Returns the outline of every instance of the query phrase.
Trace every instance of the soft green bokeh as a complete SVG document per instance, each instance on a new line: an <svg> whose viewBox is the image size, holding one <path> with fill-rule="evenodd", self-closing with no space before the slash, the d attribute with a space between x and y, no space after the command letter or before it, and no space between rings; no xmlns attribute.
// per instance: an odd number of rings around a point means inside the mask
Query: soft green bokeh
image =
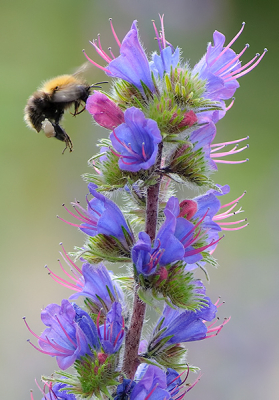
<svg viewBox="0 0 279 400"><path fill-rule="evenodd" d="M201 367L203 376L200 382L189 394L189 398L198 399L206 397L210 399L247 400L277 399L279 390L278 381L279 364L278 329L278 221L278 126L276 114L278 107L278 17L279 9L277 1L233 0L114 0L92 1L86 0L0 1L1 68L1 159L1 302L1 398L30 400L29 389L33 387L36 400L42 398L35 386L34 378L40 379L40 374L50 374L56 367L55 360L36 352L24 341L31 336L20 319L25 314L32 328L39 334L44 328L40 321L40 309L52 302L59 302L70 295L50 279L43 267L46 262L53 269L58 269L59 242L63 240L66 249L71 251L74 245L81 245L83 237L77 230L56 219L57 212L67 219L62 203L68 204L76 198L83 201L87 188L79 176L88 170L87 161L96 151L95 142L104 132L92 124L90 116L84 113L75 119L67 114L64 125L74 141L75 152L62 154L63 144L26 129L23 119L23 110L27 98L43 80L59 74L71 72L84 62L82 47L97 60L89 41L100 31L105 48L112 44L115 54L117 50L109 28L108 18L112 16L119 38L123 37L134 19L138 19L141 37L148 52L156 48L150 19L158 20L157 13L165 13L165 24L168 41L183 48L184 58L194 65L203 54L214 30L221 30L229 41L239 29L242 21L246 20L246 29L234 47L238 53L247 41L251 46L245 55L244 62L268 46L269 52L258 67L240 80L241 87L236 93L236 102L232 109L217 126L217 141L231 140L250 135L250 149L243 155L250 158L249 163L234 166L221 165L215 180L222 184L230 183L232 200L247 189L247 193L242 202L251 226L239 232L229 232L219 245L217 253L220 268L210 271L211 281L207 289L212 299L222 296L226 303L220 310L220 316L232 316L232 320L218 337L189 345L189 362ZM105 79L101 72L92 66L87 78L93 82Z"/></svg>

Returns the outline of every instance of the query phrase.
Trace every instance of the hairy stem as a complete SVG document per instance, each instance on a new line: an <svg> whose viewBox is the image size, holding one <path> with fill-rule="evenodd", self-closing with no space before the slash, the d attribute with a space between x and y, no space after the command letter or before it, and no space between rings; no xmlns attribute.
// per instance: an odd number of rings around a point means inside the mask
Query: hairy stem
<svg viewBox="0 0 279 400"><path fill-rule="evenodd" d="M133 309L130 326L126 336L125 345L125 351L123 365L123 370L129 379L133 379L137 368L140 363L138 359L138 351L145 314L146 305L139 297L137 293L139 286L135 285ZM146 220L145 231L150 237L152 242L155 239L156 233L158 209L158 204L160 185L160 178L155 185L148 187L147 191L146 206ZM155 169L160 168L162 153L162 144L160 144Z"/></svg>

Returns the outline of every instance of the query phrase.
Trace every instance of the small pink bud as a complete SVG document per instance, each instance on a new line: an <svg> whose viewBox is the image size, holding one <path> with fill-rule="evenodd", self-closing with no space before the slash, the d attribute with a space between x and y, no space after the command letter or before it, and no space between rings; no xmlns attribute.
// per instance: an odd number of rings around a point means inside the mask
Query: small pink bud
<svg viewBox="0 0 279 400"><path fill-rule="evenodd" d="M162 281L167 279L168 277L168 272L166 268L164 267L160 267L156 275L159 275L159 278L156 283L157 285L161 283Z"/></svg>
<svg viewBox="0 0 279 400"><path fill-rule="evenodd" d="M124 122L124 114L120 108L111 100L104 94L99 92L95 91L93 95L89 96L86 103L86 108L88 112L92 115L97 123L102 126L106 128L111 130L118 126Z"/></svg>
<svg viewBox="0 0 279 400"><path fill-rule="evenodd" d="M183 120L179 123L178 128L182 128L188 126L186 127L191 127L193 125L197 122L197 117L195 113L191 110L184 114Z"/></svg>
<svg viewBox="0 0 279 400"><path fill-rule="evenodd" d="M98 352L97 358L98 356L98 361L99 361L101 365L104 364L104 363L106 360L108 356L109 355L100 352L99 354Z"/></svg>
<svg viewBox="0 0 279 400"><path fill-rule="evenodd" d="M178 216L179 217L186 217L187 220L189 220L194 216L197 211L197 205L196 201L192 200L183 200L180 204L180 212Z"/></svg>

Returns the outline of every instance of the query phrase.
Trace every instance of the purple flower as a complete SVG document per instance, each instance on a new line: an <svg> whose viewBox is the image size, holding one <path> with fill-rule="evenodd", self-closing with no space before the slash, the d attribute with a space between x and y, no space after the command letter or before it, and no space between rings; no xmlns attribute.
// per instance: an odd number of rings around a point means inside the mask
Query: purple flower
<svg viewBox="0 0 279 400"><path fill-rule="evenodd" d="M92 265L88 263L84 263L82 267L82 275L78 281L77 288L79 288L79 292L74 294L70 298L71 300L83 296L89 298L94 304L94 305L98 311L102 308L105 308L105 312L109 311L116 300L124 301L124 296L122 291L117 282L113 282L109 273L105 266L101 263L97 265Z"/></svg>
<svg viewBox="0 0 279 400"><path fill-rule="evenodd" d="M164 266L178 260L182 260L184 253L183 245L181 244L180 240L176 238L174 234L176 226L176 218L169 210L165 210L166 219L164 223L161 227L156 237L153 248L152 248L150 237L144 232L139 232L139 239L132 249L132 259L138 274L142 274L146 276L155 274L158 270L159 266Z"/></svg>
<svg viewBox="0 0 279 400"><path fill-rule="evenodd" d="M142 84L143 83L153 92L155 90L151 75L151 71L147 57L140 43L136 23L138 21L134 21L129 32L126 35L121 43L118 39L111 23L112 31L117 43L120 48L120 54L116 59L111 52L112 58L104 52L101 46L100 39L98 41L98 46L95 41L91 42L97 52L108 64L106 68L102 67L89 58L85 52L85 55L88 60L99 68L105 71L108 76L120 78L128 82L137 87L140 91L144 92Z"/></svg>
<svg viewBox="0 0 279 400"><path fill-rule="evenodd" d="M43 396L42 400L76 400L76 396L73 394L67 392L69 391L63 390L60 389L66 389L64 388L68 386L67 385L63 383L57 383L54 385L49 387L49 392L47 395L45 392L44 398Z"/></svg>
<svg viewBox="0 0 279 400"><path fill-rule="evenodd" d="M202 306L200 310L193 311L182 309L175 309L167 305L165 305L162 315L158 321L153 334L155 338L151 342L149 348L153 348L163 340L168 338L167 342L163 342L163 347L165 347L178 344L182 342L187 342L201 340L205 338L208 332L208 329L204 321L211 321L216 317L217 308L208 297L204 297L208 304ZM196 291L205 295L205 289L201 282L197 280L197 287L201 286Z"/></svg>
<svg viewBox="0 0 279 400"><path fill-rule="evenodd" d="M143 112L135 107L128 108L124 114L125 122L114 129L110 136L110 138L114 148L118 153L119 160L118 164L120 169L135 172L137 172L142 169L148 169L155 164L158 150L158 145L162 140L161 134L157 124L154 120L146 118Z"/></svg>
<svg viewBox="0 0 279 400"><path fill-rule="evenodd" d="M106 317L104 325L99 326L99 319L97 320L98 332L103 350L107 354L112 354L118 351L122 344L124 337L124 319L122 315L122 308L120 303L114 302L111 309L108 313Z"/></svg>
<svg viewBox="0 0 279 400"><path fill-rule="evenodd" d="M50 383L43 381L44 383L42 390L37 383L37 385L44 396L41 400L76 400L76 396L73 394L68 392L68 390L64 390L68 387L70 391L72 388L71 386L67 386L67 384L63 383L55 383L53 386L52 382ZM31 391L31 400L33 400L33 396Z"/></svg>
<svg viewBox="0 0 279 400"><path fill-rule="evenodd" d="M93 321L88 314L77 306L73 306L68 300L62 300L61 305L53 304L48 305L41 313L42 322L48 327L44 331L40 336L36 335L29 327L25 320L26 326L33 335L38 338L38 342L41 349L38 348L31 343L39 351L54 357L55 355L59 368L64 370L70 367L74 362L87 354L91 354L91 348L98 350L100 346L96 327Z"/></svg>
<svg viewBox="0 0 279 400"><path fill-rule="evenodd" d="M213 240L213 239L203 246L193 246L197 244L201 236L201 230L198 231L198 233L195 232L198 227L203 221L206 216L206 213L194 224L181 216L180 215L180 207L178 199L176 197L172 196L168 201L164 212L167 219L169 214L172 214L175 221L175 225L174 236L179 240L182 245L184 249L184 256L181 258L188 264L192 264L202 260L203 257L201 253L208 248L214 245L219 239ZM196 210L195 206L193 210ZM193 212L190 214L193 215Z"/></svg>
<svg viewBox="0 0 279 400"><path fill-rule="evenodd" d="M167 389L167 381L165 372L158 367L151 365L149 365L143 377L135 386L131 394L130 399L131 400L167 400L171 398L170 394Z"/></svg>
<svg viewBox="0 0 279 400"><path fill-rule="evenodd" d="M217 170L217 167L215 163L212 159L210 155L211 155L211 148L210 146L215 137L216 133L216 127L212 120L207 117L203 116L199 118L199 123L202 125L193 131L190 135L189 139L194 146L192 151L195 151L201 148L204 154L204 158L209 169L213 170Z"/></svg>
<svg viewBox="0 0 279 400"><path fill-rule="evenodd" d="M154 20L153 23L157 41L159 46L160 54L158 55L155 51L152 55L152 60L150 63L150 67L156 78L159 76L162 80L165 73L170 73L171 67L175 68L178 64L180 59L180 52L179 48L174 49L173 46L166 41L163 20L163 16L159 15L161 24L160 34L157 29Z"/></svg>
<svg viewBox="0 0 279 400"><path fill-rule="evenodd" d="M116 397L115 395L114 400L127 400L130 398L129 396L131 393L136 384L137 383L129 379L125 379L125 377L122 382L122 383L117 386Z"/></svg>
<svg viewBox="0 0 279 400"><path fill-rule="evenodd" d="M266 48L261 56L258 54L250 61L242 67L239 59L249 46L248 44L244 48L238 55L230 48L243 31L245 23L244 22L241 29L228 45L224 47L225 37L222 33L215 31L213 37L214 45L209 43L206 53L196 66L193 69L193 74L199 74L199 77L207 81L205 97L217 101L230 99L234 94L239 85L237 79L246 74L256 67L263 57L266 51Z"/></svg>
<svg viewBox="0 0 279 400"><path fill-rule="evenodd" d="M124 122L124 114L122 110L111 100L104 94L97 91L87 99L86 106L87 111L93 116L95 121L101 126L111 130L119 125Z"/></svg>
<svg viewBox="0 0 279 400"><path fill-rule="evenodd" d="M118 206L113 202L97 191L97 185L90 183L88 186L89 191L94 197L92 200L88 201L88 206L86 211L78 202L72 203L76 210L78 216L66 209L70 214L81 221L83 223L76 225L59 218L71 225L78 226L80 230L88 235L93 237L99 234L115 237L117 239L122 243L124 247L128 249L127 241L124 232L125 231L126 235L130 237L131 241L133 241L133 234L130 230L122 213ZM80 210L84 213L82 214L79 210Z"/></svg>

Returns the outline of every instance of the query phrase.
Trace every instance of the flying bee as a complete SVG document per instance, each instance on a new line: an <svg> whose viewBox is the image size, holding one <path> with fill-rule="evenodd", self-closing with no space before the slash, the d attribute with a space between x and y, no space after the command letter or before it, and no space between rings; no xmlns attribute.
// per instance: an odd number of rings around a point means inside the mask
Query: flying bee
<svg viewBox="0 0 279 400"><path fill-rule="evenodd" d="M70 152L74 149L71 139L60 124L65 110L69 109L72 106L74 106L74 111L71 115L75 116L81 113L85 110L85 103L94 88L102 88L98 85L108 82L99 82L90 86L80 75L81 69L72 75L62 75L44 82L42 86L28 99L27 104L24 110L24 120L30 128L38 132L43 131L47 137L53 137L66 143L62 155L68 147Z"/></svg>

